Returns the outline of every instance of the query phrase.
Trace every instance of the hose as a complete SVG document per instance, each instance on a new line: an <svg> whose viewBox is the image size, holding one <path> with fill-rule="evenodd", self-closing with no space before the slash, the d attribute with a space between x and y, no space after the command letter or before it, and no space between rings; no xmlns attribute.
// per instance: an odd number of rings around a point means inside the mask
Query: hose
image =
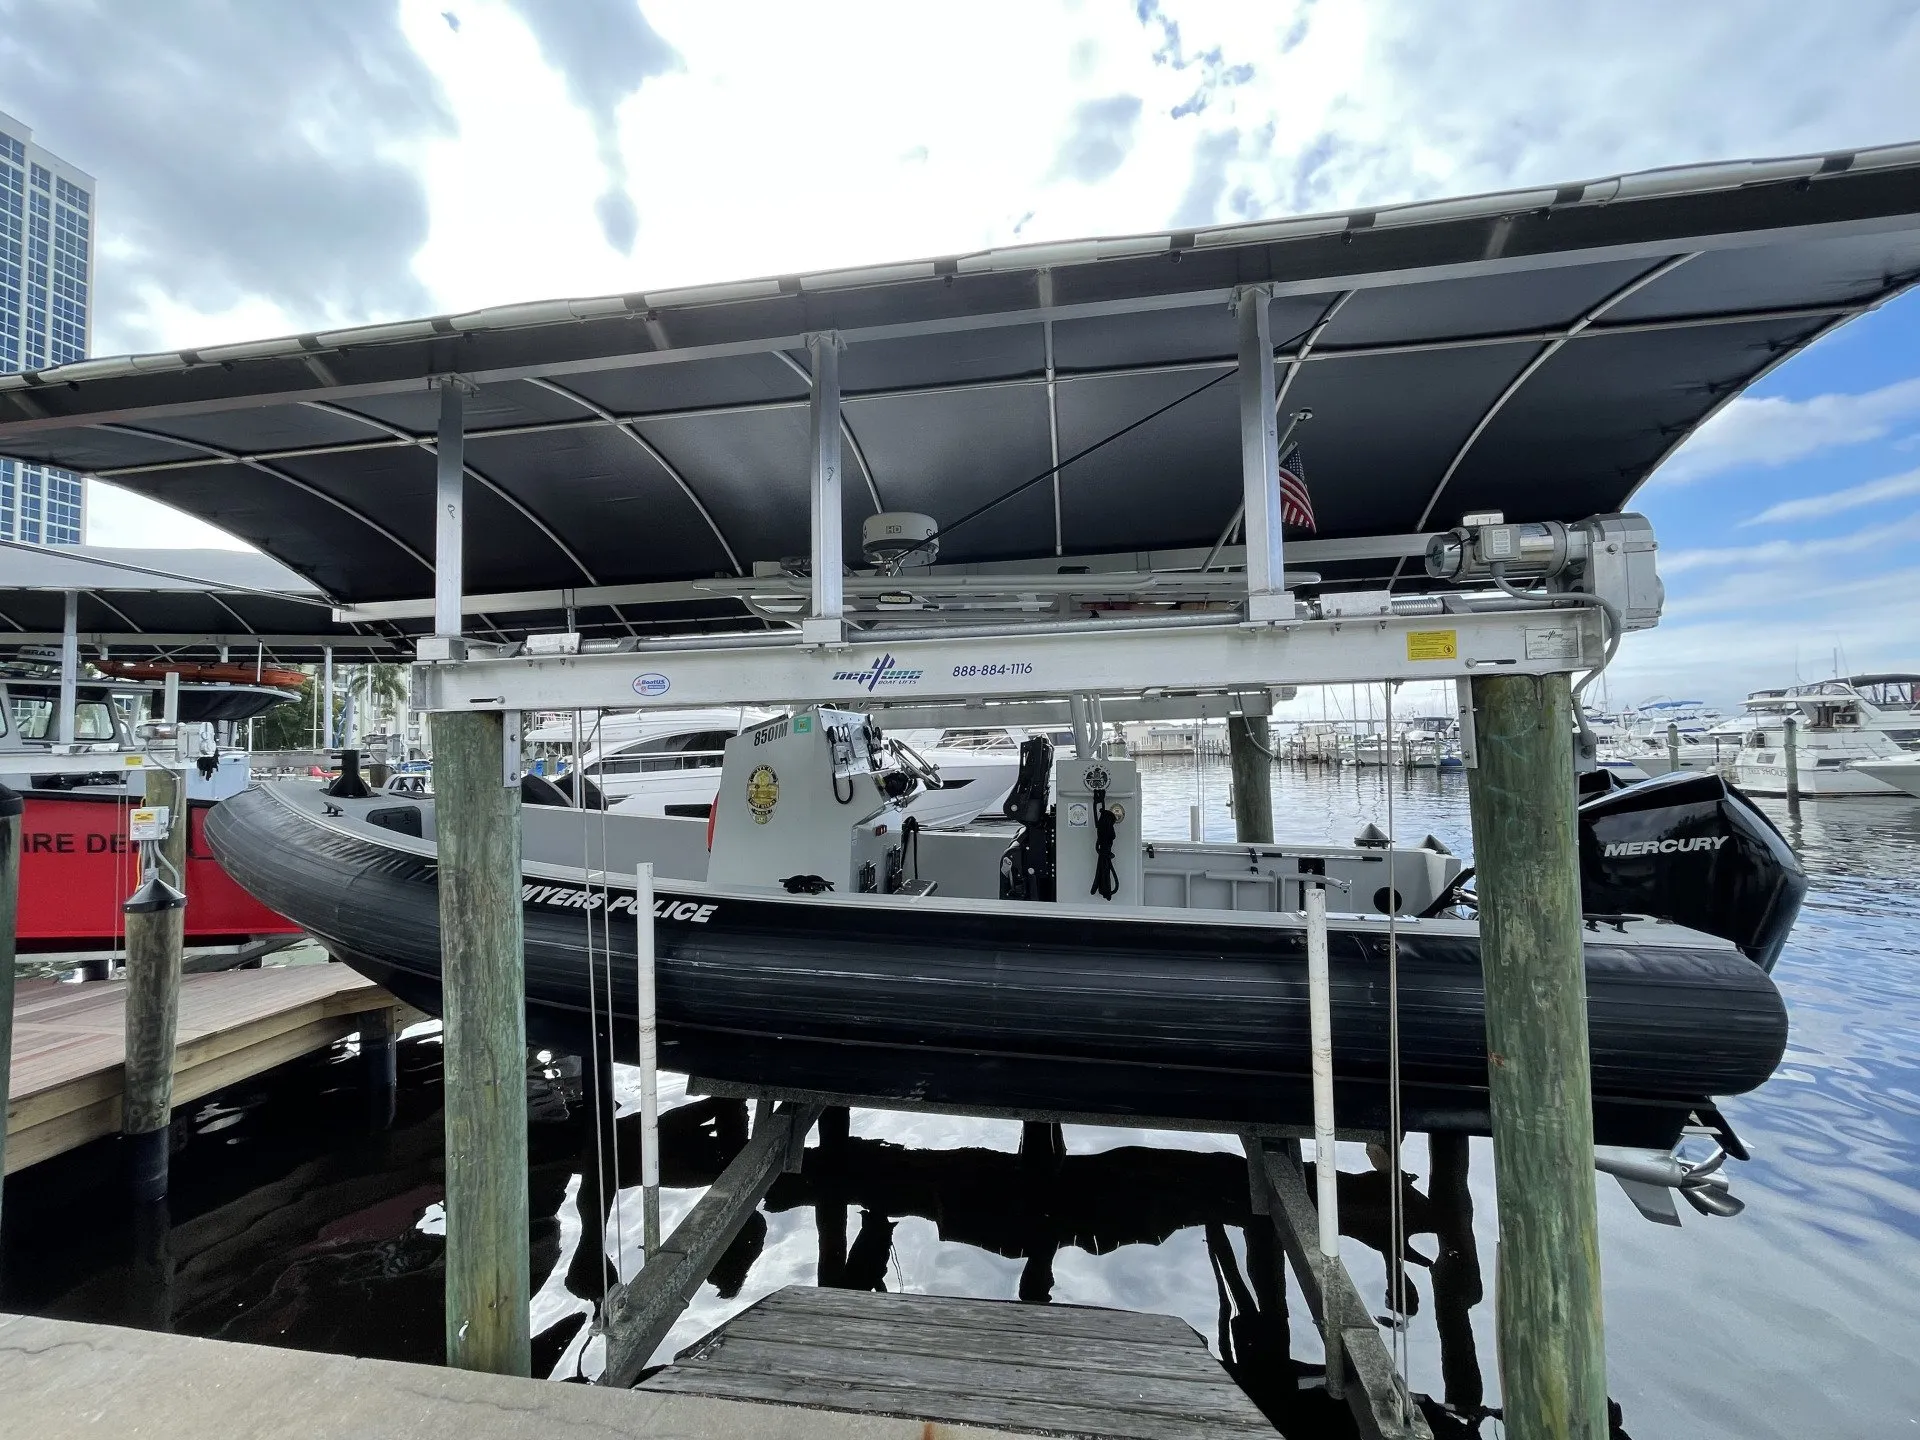
<svg viewBox="0 0 1920 1440"><path fill-rule="evenodd" d="M1102 789L1094 792L1095 820L1095 863L1094 876L1089 893L1110 901L1119 890L1119 879L1114 861L1117 826L1117 818L1106 802L1106 791Z"/></svg>

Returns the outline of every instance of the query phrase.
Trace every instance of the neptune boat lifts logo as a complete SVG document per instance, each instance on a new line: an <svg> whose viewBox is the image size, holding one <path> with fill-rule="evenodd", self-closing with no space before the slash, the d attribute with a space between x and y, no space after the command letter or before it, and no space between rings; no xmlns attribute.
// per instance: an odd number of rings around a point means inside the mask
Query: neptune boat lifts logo
<svg viewBox="0 0 1920 1440"><path fill-rule="evenodd" d="M853 682L870 692L882 687L910 686L918 684L924 673L921 669L901 667L891 654L885 654L863 670L843 670L835 672L831 678L836 682Z"/></svg>

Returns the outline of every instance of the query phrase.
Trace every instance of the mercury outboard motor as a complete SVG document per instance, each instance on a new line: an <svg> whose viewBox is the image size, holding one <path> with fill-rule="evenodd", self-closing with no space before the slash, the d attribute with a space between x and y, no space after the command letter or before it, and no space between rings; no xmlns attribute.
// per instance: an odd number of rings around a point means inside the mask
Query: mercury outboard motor
<svg viewBox="0 0 1920 1440"><path fill-rule="evenodd" d="M1771 971L1797 916L1809 882L1785 838L1753 803L1717 774L1679 771L1600 795L1579 806L1579 836L1584 914L1646 914L1729 940L1765 970Z"/></svg>

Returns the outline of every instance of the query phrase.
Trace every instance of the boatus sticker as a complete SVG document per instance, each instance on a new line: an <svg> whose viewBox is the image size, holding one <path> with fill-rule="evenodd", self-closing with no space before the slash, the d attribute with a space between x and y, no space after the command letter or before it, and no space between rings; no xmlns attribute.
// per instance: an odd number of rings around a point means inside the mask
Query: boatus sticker
<svg viewBox="0 0 1920 1440"><path fill-rule="evenodd" d="M632 912L637 897L628 893L609 896L603 891L571 886L528 883L522 887L523 903L562 909L576 909L591 912L604 909L607 915ZM652 906L655 919L707 924L719 906L715 904L656 897Z"/></svg>
<svg viewBox="0 0 1920 1440"><path fill-rule="evenodd" d="M1605 858L1618 858L1703 851L1716 851L1728 841L1729 836L1672 839L1607 843L1602 850Z"/></svg>

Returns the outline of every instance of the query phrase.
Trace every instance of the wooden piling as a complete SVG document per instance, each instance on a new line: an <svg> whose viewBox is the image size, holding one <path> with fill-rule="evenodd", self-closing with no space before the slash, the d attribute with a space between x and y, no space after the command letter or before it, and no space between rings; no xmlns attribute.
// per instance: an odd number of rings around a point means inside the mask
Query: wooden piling
<svg viewBox="0 0 1920 1440"><path fill-rule="evenodd" d="M125 1141L130 1191L138 1203L162 1200L168 1190L169 1129L171 1117L185 910L179 906L128 912L125 917L126 956L125 1071L121 1128ZM158 766L145 770L145 806L170 809L169 835L160 848L165 861L160 877L184 892L189 818L183 779L176 771Z"/></svg>
<svg viewBox="0 0 1920 1440"><path fill-rule="evenodd" d="M384 1008L367 1014L358 1034L367 1095L369 1123L375 1131L391 1128L396 1113L398 1080L397 1069L398 1028L393 1010Z"/></svg>
<svg viewBox="0 0 1920 1440"><path fill-rule="evenodd" d="M1468 773L1479 897L1491 1109L1500 1236L1497 1323L1506 1432L1516 1440L1606 1436L1606 1396L1588 1038L1568 676L1480 676L1472 682L1479 764Z"/></svg>
<svg viewBox="0 0 1920 1440"><path fill-rule="evenodd" d="M1227 722L1233 803L1237 837L1242 843L1273 844L1272 773L1270 727L1267 718L1252 716L1230 716Z"/></svg>
<svg viewBox="0 0 1920 1440"><path fill-rule="evenodd" d="M1800 793L1797 754L1797 724L1796 717L1788 715L1783 722L1783 749L1787 795L1790 800L1797 799Z"/></svg>
<svg viewBox="0 0 1920 1440"><path fill-rule="evenodd" d="M1677 771L1681 768L1680 753L1680 735L1677 722L1670 722L1667 728L1666 740L1670 771Z"/></svg>
<svg viewBox="0 0 1920 1440"><path fill-rule="evenodd" d="M0 1177L5 1175L6 1118L10 1109L10 1086L14 1003L20 843L24 809L23 797L0 784Z"/></svg>
<svg viewBox="0 0 1920 1440"><path fill-rule="evenodd" d="M449 1366L520 1376L530 1375L528 1165L520 808L519 787L505 784L505 717L496 711L436 715L433 758L444 984L444 1047L446 1118L446 1347Z"/></svg>
<svg viewBox="0 0 1920 1440"><path fill-rule="evenodd" d="M1434 1211L1438 1252L1431 1269L1434 1323L1439 1342L1444 1401L1458 1414L1476 1414L1484 1402L1484 1384L1469 1311L1483 1300L1483 1287L1473 1223L1473 1205L1469 1182L1469 1138L1462 1132L1434 1132L1428 1136L1430 1163L1428 1196Z"/></svg>

